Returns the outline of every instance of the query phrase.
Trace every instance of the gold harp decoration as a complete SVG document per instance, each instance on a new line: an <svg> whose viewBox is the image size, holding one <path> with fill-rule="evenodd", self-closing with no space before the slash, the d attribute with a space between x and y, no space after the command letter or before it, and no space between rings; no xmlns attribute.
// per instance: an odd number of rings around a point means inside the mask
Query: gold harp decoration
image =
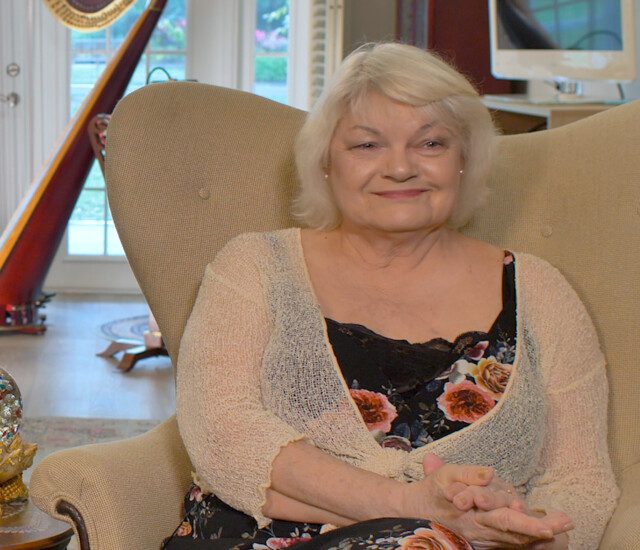
<svg viewBox="0 0 640 550"><path fill-rule="evenodd" d="M99 30L109 26L124 14L137 0L44 0L45 4L57 19L67 26L73 29L86 32L90 32Z"/></svg>

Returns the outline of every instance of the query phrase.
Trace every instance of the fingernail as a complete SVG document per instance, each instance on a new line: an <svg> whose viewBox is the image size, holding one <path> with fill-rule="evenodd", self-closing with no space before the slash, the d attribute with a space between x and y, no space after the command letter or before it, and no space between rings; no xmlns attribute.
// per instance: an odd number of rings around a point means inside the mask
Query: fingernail
<svg viewBox="0 0 640 550"><path fill-rule="evenodd" d="M479 471L479 475L480 479L485 480L489 479L492 473L490 469L482 469Z"/></svg>
<svg viewBox="0 0 640 550"><path fill-rule="evenodd" d="M541 531L540 532L540 536L544 538L552 538L553 536L553 531L549 529L545 529Z"/></svg>
<svg viewBox="0 0 640 550"><path fill-rule="evenodd" d="M574 522L569 522L565 524L564 524L562 528L563 531L567 531L571 530L575 528L575 525L572 523Z"/></svg>

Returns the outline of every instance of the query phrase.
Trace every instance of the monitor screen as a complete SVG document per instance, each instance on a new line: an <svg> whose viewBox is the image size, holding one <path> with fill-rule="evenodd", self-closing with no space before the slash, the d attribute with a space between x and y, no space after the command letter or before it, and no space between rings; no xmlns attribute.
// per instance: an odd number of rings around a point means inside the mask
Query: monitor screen
<svg viewBox="0 0 640 550"><path fill-rule="evenodd" d="M565 0L499 0L497 6L499 31L498 36L498 48L503 49L550 49L573 50L622 51L622 29L620 0L569 1Z"/></svg>
<svg viewBox="0 0 640 550"><path fill-rule="evenodd" d="M626 81L636 79L635 23L633 0L489 0L491 35L491 49L492 73L499 78L539 80L553 79Z"/></svg>

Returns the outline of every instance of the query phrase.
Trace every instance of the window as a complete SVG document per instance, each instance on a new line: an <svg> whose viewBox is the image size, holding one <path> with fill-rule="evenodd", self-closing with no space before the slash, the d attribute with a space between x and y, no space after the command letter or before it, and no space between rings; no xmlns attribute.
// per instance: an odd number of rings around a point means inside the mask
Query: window
<svg viewBox="0 0 640 550"><path fill-rule="evenodd" d="M104 181L99 165L95 161L68 224L67 255L72 256L84 255L95 256L123 256L123 251L115 230L108 206ZM115 52L125 39L127 33L144 10L147 0L139 0L115 23L106 29L92 33L71 32L70 116L74 115ZM184 79L186 63L186 0L171 0L167 4L145 51L133 75L125 94L145 85L151 72L151 81L166 79L165 72L173 79ZM152 71L158 66L165 71Z"/></svg>
<svg viewBox="0 0 640 550"><path fill-rule="evenodd" d="M289 0L256 0L255 50L254 83L253 89L254 93L285 104L289 102L288 93L289 29Z"/></svg>

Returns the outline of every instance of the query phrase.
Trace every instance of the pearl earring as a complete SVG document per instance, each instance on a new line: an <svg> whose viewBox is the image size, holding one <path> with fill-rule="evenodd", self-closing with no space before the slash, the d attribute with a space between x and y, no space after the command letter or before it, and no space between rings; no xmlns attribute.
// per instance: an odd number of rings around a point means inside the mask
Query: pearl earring
<svg viewBox="0 0 640 550"><path fill-rule="evenodd" d="M460 171L459 169L459 174L463 174L464 172L465 171L461 169Z"/></svg>
<svg viewBox="0 0 640 550"><path fill-rule="evenodd" d="M327 179L328 179L329 176L328 173L324 173L324 178Z"/></svg>

